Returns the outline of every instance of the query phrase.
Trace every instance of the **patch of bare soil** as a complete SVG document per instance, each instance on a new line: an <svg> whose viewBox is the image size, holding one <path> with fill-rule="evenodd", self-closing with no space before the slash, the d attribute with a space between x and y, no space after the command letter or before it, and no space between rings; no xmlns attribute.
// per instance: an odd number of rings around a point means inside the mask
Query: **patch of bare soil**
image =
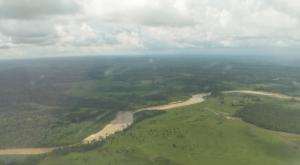
<svg viewBox="0 0 300 165"><path fill-rule="evenodd" d="M200 94L194 95L189 99L185 101L174 102L169 104L157 106L149 107L137 110L136 112L144 111L145 110L168 110L181 107L195 104L200 103L204 101L204 97L211 95L209 94L211 93L208 93L204 94Z"/></svg>
<svg viewBox="0 0 300 165"><path fill-rule="evenodd" d="M43 154L51 152L56 148L19 148L17 149L1 149L0 151L0 155L32 155Z"/></svg>
<svg viewBox="0 0 300 165"><path fill-rule="evenodd" d="M289 96L282 94L269 92L259 91L243 90L237 90L235 91L228 91L222 92L226 94L226 93L230 94L231 93L238 93L245 94L258 95L267 96L275 98L284 99L293 99L299 101L300 101L300 98L299 97L295 97Z"/></svg>
<svg viewBox="0 0 300 165"><path fill-rule="evenodd" d="M129 111L123 112L119 112L114 120L112 121L101 130L98 132L89 136L83 140L83 143L86 144L102 140L108 137L109 136L121 131L122 131L127 128L131 125L133 124L133 117L134 113L147 110L168 110L176 108L190 105L203 102L204 101L204 97L210 95L208 94L196 94L198 95L194 95L189 99L185 101L180 101L164 105L151 107L140 109L134 112Z"/></svg>
<svg viewBox="0 0 300 165"><path fill-rule="evenodd" d="M133 122L133 112L129 111L125 111L127 112L118 112L118 113L115 119L108 124L100 131L96 133L89 136L83 140L83 143L86 144L90 143L104 139L109 136L125 129L129 127Z"/></svg>

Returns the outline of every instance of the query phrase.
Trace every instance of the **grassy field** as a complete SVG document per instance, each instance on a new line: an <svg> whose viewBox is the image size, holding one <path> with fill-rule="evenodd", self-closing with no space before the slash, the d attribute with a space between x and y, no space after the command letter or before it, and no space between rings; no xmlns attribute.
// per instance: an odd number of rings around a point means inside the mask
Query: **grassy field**
<svg viewBox="0 0 300 165"><path fill-rule="evenodd" d="M227 118L242 106L234 104L242 100L249 102L254 102L256 98L249 97L243 98L232 96L226 96L224 97L212 98L201 104L175 110L164 113L155 117L149 118L135 124L132 128L109 139L103 147L84 152L76 152L59 155L54 154L44 159L40 163L41 165L68 164L76 165L87 164L101 164L110 165L120 164L124 165L128 164L132 165L165 164L184 164L235 165L298 165L300 162L300 136L293 137L283 136L277 133L262 129L246 123L240 120Z"/></svg>

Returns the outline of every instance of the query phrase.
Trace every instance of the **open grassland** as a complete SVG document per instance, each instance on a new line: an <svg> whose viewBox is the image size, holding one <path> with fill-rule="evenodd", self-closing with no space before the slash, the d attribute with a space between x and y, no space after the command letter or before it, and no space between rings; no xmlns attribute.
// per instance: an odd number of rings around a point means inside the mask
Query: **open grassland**
<svg viewBox="0 0 300 165"><path fill-rule="evenodd" d="M178 109L177 110L165 112L159 115L147 114L154 117L139 122L130 129L122 133L117 134L115 137L108 139L105 145L96 149L83 152L75 152L62 155L53 154L41 161L40 164L44 165L65 164L98 164L125 164L136 165L159 164L189 164L232 165L288 165L298 165L300 162L300 136L284 135L279 133L266 130L233 118L232 115L243 106L241 102L249 104L256 102L259 97L248 97L222 96L211 98L201 104Z"/></svg>

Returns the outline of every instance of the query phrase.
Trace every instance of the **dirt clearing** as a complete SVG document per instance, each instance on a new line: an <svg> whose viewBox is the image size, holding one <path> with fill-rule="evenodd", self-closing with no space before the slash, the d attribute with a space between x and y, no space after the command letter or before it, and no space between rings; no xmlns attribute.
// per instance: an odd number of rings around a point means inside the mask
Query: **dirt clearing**
<svg viewBox="0 0 300 165"><path fill-rule="evenodd" d="M243 90L238 90L234 91L228 91L222 92L226 94L234 93L249 94L254 95L258 95L267 96L275 98L284 99L293 99L299 101L300 101L300 98L299 97L295 97L289 96L283 94L268 92L259 91Z"/></svg>
<svg viewBox="0 0 300 165"><path fill-rule="evenodd" d="M32 155L43 154L51 152L56 148L20 148L18 149L1 149L0 151L0 155Z"/></svg>
<svg viewBox="0 0 300 165"><path fill-rule="evenodd" d="M96 133L89 136L83 140L83 143L86 144L90 143L104 139L109 136L125 129L129 127L133 122L133 112L129 111L125 111L127 112L118 112L118 113L115 119L108 124L100 131Z"/></svg>

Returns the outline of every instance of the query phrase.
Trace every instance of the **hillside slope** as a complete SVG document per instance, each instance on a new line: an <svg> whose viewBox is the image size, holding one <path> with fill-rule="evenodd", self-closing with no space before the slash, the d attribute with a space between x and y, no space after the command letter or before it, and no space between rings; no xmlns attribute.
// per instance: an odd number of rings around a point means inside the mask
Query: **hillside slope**
<svg viewBox="0 0 300 165"><path fill-rule="evenodd" d="M41 165L68 164L76 165L83 164L97 165L102 164L123 164L137 165L160 164L181 164L198 165L199 163L213 165L276 165L296 165L300 163L300 140L299 136L294 137L284 136L280 136L278 133L259 128L239 120L235 120L222 115L228 109L235 109L228 104L220 105L217 99L209 99L206 103L200 104L167 112L163 114L140 122L136 124L130 129L108 140L106 145L96 149L84 152L75 152L62 155L52 154L40 162Z"/></svg>

